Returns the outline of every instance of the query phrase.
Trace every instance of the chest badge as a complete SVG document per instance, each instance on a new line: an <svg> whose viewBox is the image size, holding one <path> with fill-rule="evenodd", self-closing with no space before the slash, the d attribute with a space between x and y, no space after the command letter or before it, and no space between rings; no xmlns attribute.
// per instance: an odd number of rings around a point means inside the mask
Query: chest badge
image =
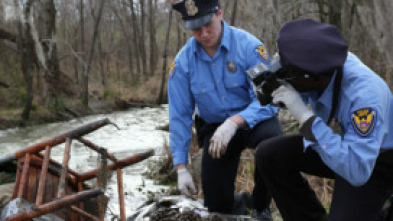
<svg viewBox="0 0 393 221"><path fill-rule="evenodd" d="M233 73L236 72L237 69L233 61L229 61L228 63L227 61L227 67L230 73L231 72Z"/></svg>
<svg viewBox="0 0 393 221"><path fill-rule="evenodd" d="M357 133L361 136L364 137L368 136L372 131L375 125L376 120L377 116L376 111L371 109L372 108L363 108L365 109L361 109L354 111L351 115L351 119L352 125Z"/></svg>

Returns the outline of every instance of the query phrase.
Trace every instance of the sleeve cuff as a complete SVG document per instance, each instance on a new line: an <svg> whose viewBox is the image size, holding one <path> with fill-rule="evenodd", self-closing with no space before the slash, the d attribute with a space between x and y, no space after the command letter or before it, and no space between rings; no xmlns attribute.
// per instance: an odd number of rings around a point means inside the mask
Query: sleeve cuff
<svg viewBox="0 0 393 221"><path fill-rule="evenodd" d="M305 139L310 141L317 142L316 138L314 136L312 131L312 127L313 123L316 118L316 116L312 116L303 123L300 128L299 131L304 137Z"/></svg>

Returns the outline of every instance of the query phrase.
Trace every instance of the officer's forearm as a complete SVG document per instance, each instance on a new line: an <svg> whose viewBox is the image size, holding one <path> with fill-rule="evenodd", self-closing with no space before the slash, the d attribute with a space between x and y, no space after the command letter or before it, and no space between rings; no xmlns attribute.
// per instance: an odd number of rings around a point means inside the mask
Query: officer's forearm
<svg viewBox="0 0 393 221"><path fill-rule="evenodd" d="M183 164L178 164L180 165L176 165L176 169L178 170L179 169L187 167Z"/></svg>

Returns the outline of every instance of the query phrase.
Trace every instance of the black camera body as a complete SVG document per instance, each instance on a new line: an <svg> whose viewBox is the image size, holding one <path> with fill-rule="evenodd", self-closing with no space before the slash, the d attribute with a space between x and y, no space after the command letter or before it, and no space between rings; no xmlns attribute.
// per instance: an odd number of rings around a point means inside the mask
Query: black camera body
<svg viewBox="0 0 393 221"><path fill-rule="evenodd" d="M272 103L272 92L276 89L281 85L280 80L280 76L282 75L283 69L280 63L280 59L277 53L272 59L270 63L270 67L261 62L248 70L246 72L248 76L251 80L253 84L255 94L261 105L266 105Z"/></svg>

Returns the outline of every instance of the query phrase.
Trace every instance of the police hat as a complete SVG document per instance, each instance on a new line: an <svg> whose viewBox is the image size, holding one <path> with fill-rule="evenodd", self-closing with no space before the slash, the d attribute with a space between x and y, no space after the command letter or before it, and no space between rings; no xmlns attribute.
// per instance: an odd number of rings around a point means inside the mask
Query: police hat
<svg viewBox="0 0 393 221"><path fill-rule="evenodd" d="M341 37L337 28L331 25L318 22L311 19L300 19L285 23L278 34L277 43L282 65L285 66L300 69L311 74L323 74L330 73L336 69L341 67L347 58L348 47Z"/></svg>
<svg viewBox="0 0 393 221"><path fill-rule="evenodd" d="M218 11L219 7L218 0L183 0L173 5L173 9L180 12L182 15L182 20L184 21L186 29L196 29L208 23L211 19L214 13Z"/></svg>

